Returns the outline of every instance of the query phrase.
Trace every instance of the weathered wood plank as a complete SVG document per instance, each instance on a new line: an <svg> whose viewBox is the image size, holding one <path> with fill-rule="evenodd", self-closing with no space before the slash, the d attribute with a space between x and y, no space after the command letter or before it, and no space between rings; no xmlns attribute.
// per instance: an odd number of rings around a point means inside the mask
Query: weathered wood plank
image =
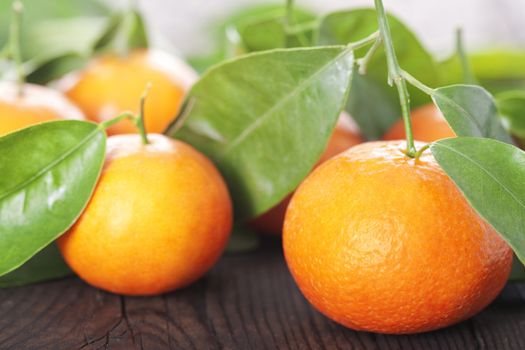
<svg viewBox="0 0 525 350"><path fill-rule="evenodd" d="M95 290L74 278L27 287L0 290L0 349L251 349L499 349L525 349L525 284L508 286L494 304L472 319L444 330L412 336L390 336L351 331L335 324L311 308L299 292L287 270L278 242L265 242L264 248L252 254L226 256L205 278L188 288L162 296L149 298L126 298Z"/></svg>

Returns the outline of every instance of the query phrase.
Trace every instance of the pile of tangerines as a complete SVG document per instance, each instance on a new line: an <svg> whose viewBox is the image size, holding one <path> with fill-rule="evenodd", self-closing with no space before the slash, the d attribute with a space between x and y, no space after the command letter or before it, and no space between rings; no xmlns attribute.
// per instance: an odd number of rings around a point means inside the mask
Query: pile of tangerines
<svg viewBox="0 0 525 350"><path fill-rule="evenodd" d="M259 231L282 236L286 262L301 291L316 308L335 321L353 329L387 333L415 333L445 327L470 317L488 305L499 293L508 279L512 261L512 251L491 226L478 216L428 151L415 158L406 156L402 121L392 127L382 141L366 142L349 114L342 114L326 150L315 168L294 193L250 224ZM155 295L184 287L201 277L214 265L223 252L232 230L233 217L232 202L225 182L212 162L190 145L161 135L178 111L197 74L181 60L155 49L137 49L124 56L109 53L92 60L86 67L61 79L56 88L6 82L0 83L0 134L6 134L37 123L58 119L71 118L103 122L126 110L138 113L138 104L145 87L152 84L143 110L147 132L145 143L131 122L126 120L109 128L107 154L102 174L89 204L76 223L58 242L61 253L72 270L91 285L115 293L130 295ZM415 140L427 142L455 136L435 105L428 105L411 112Z"/></svg>

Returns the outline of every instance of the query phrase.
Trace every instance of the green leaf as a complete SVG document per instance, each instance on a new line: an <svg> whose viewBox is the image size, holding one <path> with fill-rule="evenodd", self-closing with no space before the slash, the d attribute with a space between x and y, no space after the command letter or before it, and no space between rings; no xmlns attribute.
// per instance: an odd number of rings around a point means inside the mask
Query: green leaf
<svg viewBox="0 0 525 350"><path fill-rule="evenodd" d="M401 115L401 110L396 89L391 87L387 83L387 70L386 57L383 50L378 50L369 64L366 76L355 77L347 109L360 127L363 134L369 139L380 139L390 127ZM432 57L409 28L394 16L389 14L388 18L396 51L401 67L429 86L436 86L440 80L437 66ZM322 45L338 44L342 45L356 41L369 35L378 30L376 10L370 9L353 10L337 12L329 14L322 19L319 30L318 43ZM430 98L424 93L415 88L409 87L412 107L416 107L430 102ZM367 48L356 51L357 58L365 55Z"/></svg>
<svg viewBox="0 0 525 350"><path fill-rule="evenodd" d="M492 138L512 144L513 142L511 138L502 125L497 110L494 100L490 94L484 89L478 86L468 85L453 85L436 89L432 91L432 98L457 136L468 136Z"/></svg>
<svg viewBox="0 0 525 350"><path fill-rule="evenodd" d="M86 122L69 120L44 123L12 133L0 138L0 214L0 276L17 268L53 241L70 227L78 217L88 202L99 176L105 155L105 133L95 124Z"/></svg>
<svg viewBox="0 0 525 350"><path fill-rule="evenodd" d="M71 271L63 260L55 244L51 244L38 253L22 266L4 276L0 277L0 288L12 287L19 286L46 281L63 277L70 275Z"/></svg>
<svg viewBox="0 0 525 350"><path fill-rule="evenodd" d="M284 47L282 20L285 16L286 11L284 5L258 5L243 9L211 28L217 46L209 53L199 56L189 58L190 64L200 73L214 65L227 59L238 56L239 53ZM295 6L294 13L295 23L302 24L312 21L315 17L311 12ZM307 28L299 26L298 30L301 37L309 37L313 33ZM273 35L260 30L266 30L265 26L269 26L273 33ZM298 44L292 46L302 46Z"/></svg>
<svg viewBox="0 0 525 350"><path fill-rule="evenodd" d="M36 28L40 26L42 22L51 23L57 20L70 19L74 17L94 17L105 16L109 9L103 5L101 1L91 0L22 0L24 7L22 30L22 47L25 58L33 58L28 54L33 50L32 46L33 44L27 37L36 32ZM11 12L12 1L0 1L0 47L7 40L12 11ZM75 38L74 34L66 28L65 32L61 33L61 38L65 35L70 34L69 38L78 40L77 44L81 44L82 38ZM46 50L54 50L54 47L47 47Z"/></svg>
<svg viewBox="0 0 525 350"><path fill-rule="evenodd" d="M205 153L217 164L228 183L233 198L238 219L247 219L261 214L277 203L295 188L317 162L329 139L348 94L354 60L352 52L345 46L302 49L282 49L248 55L213 68L196 83L189 94L188 106L192 106L185 124L177 133L175 125L168 133L193 145Z"/></svg>
<svg viewBox="0 0 525 350"><path fill-rule="evenodd" d="M138 11L128 11L122 13L114 14L106 25L104 33L99 37L97 42L93 45L96 52L110 52L125 53L133 49L148 47L148 39L146 27L142 17Z"/></svg>
<svg viewBox="0 0 525 350"><path fill-rule="evenodd" d="M525 141L525 91L510 91L497 95L496 99L499 111L508 128L508 130L522 141Z"/></svg>
<svg viewBox="0 0 525 350"><path fill-rule="evenodd" d="M473 208L507 241L521 261L525 262L525 236L523 230L525 226L525 153L516 147L505 143L490 139L461 137L441 140L431 145L431 151L440 165L460 189Z"/></svg>
<svg viewBox="0 0 525 350"><path fill-rule="evenodd" d="M76 53L73 53L51 58L48 60L43 60L39 62L28 62L29 69L29 73L27 76L27 81L38 84L46 84L49 82L56 80L70 72L85 66L89 61L89 56L83 56Z"/></svg>
<svg viewBox="0 0 525 350"><path fill-rule="evenodd" d="M247 52L254 52L274 49L279 48L312 46L313 42L314 29L316 29L316 24L315 17L309 14L297 11L294 14L294 29L289 38L287 39L285 23L285 9L283 8L279 11L275 11L268 16L257 16L257 18L250 18L237 24L236 27L240 37L242 45Z"/></svg>

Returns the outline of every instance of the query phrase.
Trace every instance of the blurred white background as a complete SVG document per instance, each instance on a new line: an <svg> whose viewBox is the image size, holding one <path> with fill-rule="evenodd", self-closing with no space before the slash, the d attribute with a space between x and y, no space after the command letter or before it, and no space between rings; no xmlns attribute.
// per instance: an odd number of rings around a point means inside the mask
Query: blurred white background
<svg viewBox="0 0 525 350"><path fill-rule="evenodd" d="M464 28L467 48L471 50L480 49L487 46L508 47L517 45L525 48L525 0L384 0L387 8L410 25L423 41L426 46L440 57L445 56L452 50L455 27L461 26ZM214 23L219 22L237 9L262 3L284 3L284 0L192 0L188 1L172 0L139 0L139 4L153 30L162 33L176 46L182 55L188 56L208 52L212 42L208 29ZM337 9L345 9L353 7L373 6L373 0L295 0L298 5L311 9L320 14Z"/></svg>

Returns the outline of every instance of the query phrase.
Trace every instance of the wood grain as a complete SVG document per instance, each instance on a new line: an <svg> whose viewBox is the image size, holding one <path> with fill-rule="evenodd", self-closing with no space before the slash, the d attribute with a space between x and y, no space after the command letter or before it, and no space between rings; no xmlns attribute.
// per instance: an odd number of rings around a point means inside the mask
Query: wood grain
<svg viewBox="0 0 525 350"><path fill-rule="evenodd" d="M287 270L278 241L265 241L262 248L255 253L225 256L207 276L184 290L153 298L138 298L120 297L91 288L76 278L67 279L26 287L0 290L0 349L182 349L458 349L525 349L525 284L509 284L494 304L472 319L450 328L425 334L406 336L390 336L351 331L335 324L314 310L300 294Z"/></svg>

